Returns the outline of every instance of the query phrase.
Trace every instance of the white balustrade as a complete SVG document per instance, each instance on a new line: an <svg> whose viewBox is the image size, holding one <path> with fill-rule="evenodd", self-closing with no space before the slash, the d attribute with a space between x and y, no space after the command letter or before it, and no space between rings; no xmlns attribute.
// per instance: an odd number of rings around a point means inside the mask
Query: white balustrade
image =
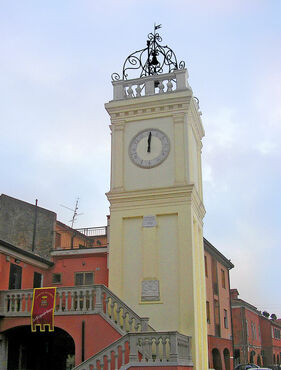
<svg viewBox="0 0 281 370"><path fill-rule="evenodd" d="M102 285L91 285L93 286L69 287L57 288L56 292L55 315L100 314L123 334L127 332L137 332L153 330L148 324L148 319L140 317L121 300L106 287ZM4 316L29 316L31 311L33 294L33 289L28 290L9 290L0 292L0 314Z"/></svg>
<svg viewBox="0 0 281 370"><path fill-rule="evenodd" d="M110 370L110 368L119 369L127 363L134 364L140 363L144 366L148 366L154 363L154 366L171 365L192 366L191 349L191 338L178 333L179 332L161 332L157 333L153 332L148 332L144 333L128 333L104 349L73 369L74 370L86 370L97 369L100 365L105 370Z"/></svg>
<svg viewBox="0 0 281 370"><path fill-rule="evenodd" d="M137 98L142 96L146 96L158 94L162 94L169 93L182 90L191 90L191 89L187 81L188 75L186 68L181 70L175 70L174 72L170 73L155 75L148 76L136 79L112 81L113 87L113 100L119 100Z"/></svg>

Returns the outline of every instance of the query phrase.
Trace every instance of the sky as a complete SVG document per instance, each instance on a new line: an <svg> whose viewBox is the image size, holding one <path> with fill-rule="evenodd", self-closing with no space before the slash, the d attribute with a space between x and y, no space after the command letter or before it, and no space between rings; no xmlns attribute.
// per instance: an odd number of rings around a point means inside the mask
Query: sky
<svg viewBox="0 0 281 370"><path fill-rule="evenodd" d="M281 4L280 0L202 0L146 1L112 0L100 2L92 0L0 1L0 123L1 133L0 192L31 203L38 199L38 205L56 212L59 220L69 225L73 213L61 205L73 209L79 196L79 214L74 227L105 226L109 207L105 194L109 190L110 160L110 121L103 104L112 99L111 73L121 73L124 61L129 54L146 46L146 35L152 31L154 23L163 25L160 31L164 43L171 47L179 60L184 60L189 73L189 82L195 95L199 98L205 132L202 155L204 199L206 214L204 221L204 236L236 266L231 272L231 287L239 289L240 297L259 308L281 317L280 266L281 173L280 169L281 119Z"/></svg>

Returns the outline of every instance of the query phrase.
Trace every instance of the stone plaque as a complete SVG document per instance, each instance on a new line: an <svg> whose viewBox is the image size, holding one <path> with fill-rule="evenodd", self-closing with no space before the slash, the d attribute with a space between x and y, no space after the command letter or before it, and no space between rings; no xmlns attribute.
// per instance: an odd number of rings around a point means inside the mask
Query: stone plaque
<svg viewBox="0 0 281 370"><path fill-rule="evenodd" d="M151 215L147 216L143 216L143 221L142 226L145 227L154 227L157 225L156 221L156 217L154 215Z"/></svg>
<svg viewBox="0 0 281 370"><path fill-rule="evenodd" d="M159 301L160 299L160 293L159 284L159 280L143 280L142 283L142 289L141 300L144 301Z"/></svg>

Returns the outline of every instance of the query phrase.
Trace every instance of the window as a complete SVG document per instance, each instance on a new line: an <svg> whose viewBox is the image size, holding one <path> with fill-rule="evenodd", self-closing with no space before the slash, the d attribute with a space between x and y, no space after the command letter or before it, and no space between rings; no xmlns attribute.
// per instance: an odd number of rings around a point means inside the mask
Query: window
<svg viewBox="0 0 281 370"><path fill-rule="evenodd" d="M207 323L210 324L210 305L208 301L206 303L206 311L207 319Z"/></svg>
<svg viewBox="0 0 281 370"><path fill-rule="evenodd" d="M55 284L61 284L61 280L62 276L60 273L53 273L52 276L52 283Z"/></svg>
<svg viewBox="0 0 281 370"><path fill-rule="evenodd" d="M256 327L255 323L251 321L251 329L252 339L257 339L256 334Z"/></svg>
<svg viewBox="0 0 281 370"><path fill-rule="evenodd" d="M224 309L224 326L227 330L228 328L228 321L227 310Z"/></svg>
<svg viewBox="0 0 281 370"><path fill-rule="evenodd" d="M222 280L222 287L225 288L226 288L225 279L225 272L222 268L221 271L222 276L221 274Z"/></svg>
<svg viewBox="0 0 281 370"><path fill-rule="evenodd" d="M22 271L22 267L12 263L10 265L9 288L10 289L21 289Z"/></svg>
<svg viewBox="0 0 281 370"><path fill-rule="evenodd" d="M208 277L208 268L207 261L207 257L205 254L204 258L205 266L205 276Z"/></svg>
<svg viewBox="0 0 281 370"><path fill-rule="evenodd" d="M247 319L246 321L245 319L246 329L247 333L247 337L249 337L248 323Z"/></svg>
<svg viewBox="0 0 281 370"><path fill-rule="evenodd" d="M75 274L75 285L92 285L94 281L94 273L92 272L78 272L76 273Z"/></svg>
<svg viewBox="0 0 281 370"><path fill-rule="evenodd" d="M42 285L42 274L37 272L34 272L33 283L33 288L40 288Z"/></svg>
<svg viewBox="0 0 281 370"><path fill-rule="evenodd" d="M280 334L280 330L276 328L274 328L274 338L276 339L280 339L281 338Z"/></svg>
<svg viewBox="0 0 281 370"><path fill-rule="evenodd" d="M61 234L57 232L55 234L55 248L60 248L61 246Z"/></svg>

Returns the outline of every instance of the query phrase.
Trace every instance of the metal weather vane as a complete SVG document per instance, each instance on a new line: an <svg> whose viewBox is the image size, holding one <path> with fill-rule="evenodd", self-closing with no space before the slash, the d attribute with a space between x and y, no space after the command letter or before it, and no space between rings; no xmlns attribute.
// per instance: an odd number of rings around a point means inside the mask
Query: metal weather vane
<svg viewBox="0 0 281 370"><path fill-rule="evenodd" d="M161 29L161 24L158 25L154 24L154 32L148 34L147 47L143 49L136 51L128 56L125 61L123 67L122 79L125 80L128 78L128 72L131 70L136 70L140 69L140 78L146 76L155 75L163 73L170 73L176 70L185 68L185 61L178 62L175 53L167 45L165 46L160 45L160 42L162 42L162 38L156 30ZM116 81L120 80L120 75L117 73L112 73L112 80Z"/></svg>

